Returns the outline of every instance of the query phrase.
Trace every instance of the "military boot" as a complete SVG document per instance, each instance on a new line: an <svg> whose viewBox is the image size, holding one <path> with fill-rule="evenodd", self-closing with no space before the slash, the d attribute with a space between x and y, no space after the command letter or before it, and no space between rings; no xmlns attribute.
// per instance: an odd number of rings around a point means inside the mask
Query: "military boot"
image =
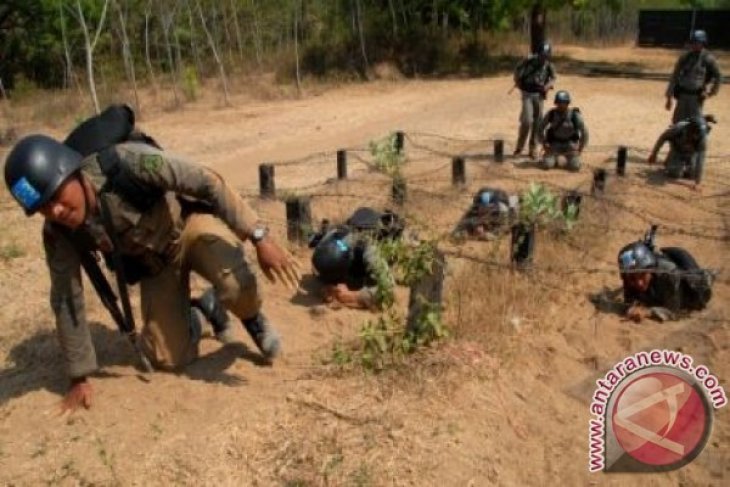
<svg viewBox="0 0 730 487"><path fill-rule="evenodd" d="M191 300L191 304L201 312L202 314L211 324L216 337L222 344L231 344L237 341L226 310L215 294L214 288L210 288L198 298Z"/></svg>
<svg viewBox="0 0 730 487"><path fill-rule="evenodd" d="M265 316L260 311L256 316L242 321L244 327L256 344L263 356L270 361L277 356L280 350L280 338L277 332L269 323Z"/></svg>

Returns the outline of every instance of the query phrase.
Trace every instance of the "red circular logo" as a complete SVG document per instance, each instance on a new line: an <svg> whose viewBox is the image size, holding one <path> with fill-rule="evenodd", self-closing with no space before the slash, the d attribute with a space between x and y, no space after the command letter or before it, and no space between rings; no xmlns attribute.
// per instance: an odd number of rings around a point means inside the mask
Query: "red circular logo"
<svg viewBox="0 0 730 487"><path fill-rule="evenodd" d="M666 466L694 458L703 447L708 435L710 411L702 395L688 382L674 373L657 372L644 375L630 382L621 392L614 405L612 419L615 436L623 450L635 459L647 465Z"/></svg>

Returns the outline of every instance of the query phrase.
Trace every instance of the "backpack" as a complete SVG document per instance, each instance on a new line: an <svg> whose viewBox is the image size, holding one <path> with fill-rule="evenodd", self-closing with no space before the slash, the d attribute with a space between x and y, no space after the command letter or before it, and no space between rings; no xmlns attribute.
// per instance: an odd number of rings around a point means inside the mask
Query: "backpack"
<svg viewBox="0 0 730 487"><path fill-rule="evenodd" d="M132 178L126 165L122 163L113 147L117 144L125 142L140 142L161 150L161 146L151 137L135 128L135 114L129 106L124 104L115 104L108 107L99 114L89 118L77 126L65 139L64 144L78 152L84 157L97 153L101 171L107 179L106 183L101 189L102 193L109 191L119 195L140 211L144 211L152 207L165 193L161 190L148 187Z"/></svg>
<svg viewBox="0 0 730 487"><path fill-rule="evenodd" d="M370 207L360 207L346 220L344 224L337 226L340 232L344 235L350 232L355 232L369 235L379 241L387 239L395 239L400 238L405 227L405 223L401 217L390 210L386 210L381 212ZM314 248L331 228L328 220L323 220L320 230L311 237L309 241L309 247Z"/></svg>
<svg viewBox="0 0 730 487"><path fill-rule="evenodd" d="M682 248L676 247L661 248L661 253L678 267L682 272L680 280L680 287L682 299L682 306L694 310L703 310L712 297L712 276L708 271L701 268L689 252Z"/></svg>

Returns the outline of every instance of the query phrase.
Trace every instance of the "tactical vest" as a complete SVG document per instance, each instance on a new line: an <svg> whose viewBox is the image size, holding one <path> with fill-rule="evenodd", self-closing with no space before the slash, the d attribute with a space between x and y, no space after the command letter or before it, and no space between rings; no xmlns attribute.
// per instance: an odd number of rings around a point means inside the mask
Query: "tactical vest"
<svg viewBox="0 0 730 487"><path fill-rule="evenodd" d="M555 109L550 110L547 115L549 123L550 124L546 135L547 141L551 143L554 142L577 142L580 138L578 130L578 115L581 111L576 107L571 109L569 119L573 128L573 135L567 139L558 138L555 134L555 127L552 125L557 116L557 110Z"/></svg>

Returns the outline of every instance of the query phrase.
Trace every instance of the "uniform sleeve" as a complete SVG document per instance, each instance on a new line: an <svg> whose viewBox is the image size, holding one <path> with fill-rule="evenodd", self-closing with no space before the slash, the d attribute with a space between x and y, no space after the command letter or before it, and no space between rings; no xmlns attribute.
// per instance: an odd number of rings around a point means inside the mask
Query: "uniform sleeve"
<svg viewBox="0 0 730 487"><path fill-rule="evenodd" d="M581 151L586 147L589 141L589 131L581 114L577 114L577 123L578 127L577 128L580 134L579 149Z"/></svg>
<svg viewBox="0 0 730 487"><path fill-rule="evenodd" d="M524 59L523 60L519 62L515 69L513 76L514 83L519 87L520 81L520 79L524 71L523 71L527 61L528 60Z"/></svg>
<svg viewBox="0 0 730 487"><path fill-rule="evenodd" d="M709 95L713 96L717 94L719 90L720 86L722 82L722 77L717 60L714 56L708 54L707 67L709 74L709 79L711 86L709 91Z"/></svg>
<svg viewBox="0 0 730 487"><path fill-rule="evenodd" d="M553 63L549 63L548 66L548 75L546 83L546 88L548 87L552 87L554 84L557 78L555 69Z"/></svg>
<svg viewBox="0 0 730 487"><path fill-rule="evenodd" d="M70 242L64 237L46 226L43 232L44 247L51 280L50 303L55 316L57 332L67 371L71 378L83 377L97 370L98 366L86 316L81 273L80 258Z"/></svg>
<svg viewBox="0 0 730 487"><path fill-rule="evenodd" d="M149 147L136 144L130 149L128 145L118 147L122 157L129 161L134 176L148 185L200 200L210 205L215 215L225 222L238 237L244 240L251 236L258 217L247 203L226 183L222 177L210 169L182 158Z"/></svg>
<svg viewBox="0 0 730 487"><path fill-rule="evenodd" d="M365 249L363 257L367 271L374 280L385 284L381 290L377 285L365 287L360 291L360 300L369 307L373 307L382 308L385 304L394 300L395 280L389 265L385 260L376 244L368 244Z"/></svg>
<svg viewBox="0 0 730 487"><path fill-rule="evenodd" d="M680 71L684 63L685 57L688 55L685 53L679 57L675 65L672 73L670 77L666 92L666 97L673 97L674 88L677 82L679 77Z"/></svg>
<svg viewBox="0 0 730 487"><path fill-rule="evenodd" d="M651 155L656 157L662 146L673 137L675 132L674 127L670 127L670 128L664 131L657 140L652 150Z"/></svg>

